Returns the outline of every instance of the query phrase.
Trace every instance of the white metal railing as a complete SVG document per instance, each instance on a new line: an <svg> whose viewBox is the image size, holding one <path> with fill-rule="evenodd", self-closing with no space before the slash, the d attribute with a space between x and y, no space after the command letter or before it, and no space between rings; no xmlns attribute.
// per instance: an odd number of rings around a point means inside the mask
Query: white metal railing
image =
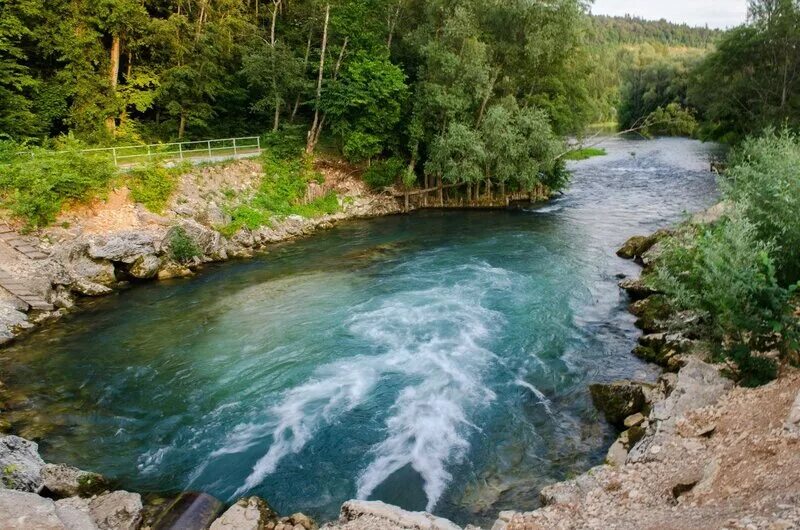
<svg viewBox="0 0 800 530"><path fill-rule="evenodd" d="M169 161L193 161L216 160L257 155L261 153L260 136L242 137L156 144L84 149L78 152L103 155L107 154L117 167L129 167L152 160ZM33 151L18 153L24 155L36 156ZM58 155L59 151L51 151L47 155Z"/></svg>

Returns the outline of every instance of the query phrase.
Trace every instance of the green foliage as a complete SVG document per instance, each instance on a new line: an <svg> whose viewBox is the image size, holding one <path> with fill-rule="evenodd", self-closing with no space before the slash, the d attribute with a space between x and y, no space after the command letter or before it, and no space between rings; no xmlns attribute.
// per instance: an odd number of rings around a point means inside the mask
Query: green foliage
<svg viewBox="0 0 800 530"><path fill-rule="evenodd" d="M754 227L760 240L769 242L777 249L774 254L779 278L783 285L790 285L800 280L800 137L786 130L779 133L771 131L762 137L747 139L731 158L731 165L721 182L726 198L739 206L743 214Z"/></svg>
<svg viewBox="0 0 800 530"><path fill-rule="evenodd" d="M67 200L85 200L105 191L110 181L117 174L114 165L107 157L82 154L76 149L79 145L72 142L64 150L54 152L38 148L31 149L22 154L18 154L6 145L0 163L6 162L0 173L0 195L3 207L8 209L12 214L25 220L28 228L42 227L53 221Z"/></svg>
<svg viewBox="0 0 800 530"><path fill-rule="evenodd" d="M333 130L344 142L344 154L351 161L359 161L378 155L401 119L401 109L408 95L408 88L405 82L405 75L401 69L385 58L372 58L362 55L349 63L335 83L326 92L323 107L334 122Z"/></svg>
<svg viewBox="0 0 800 530"><path fill-rule="evenodd" d="M169 254L172 260L178 263L186 263L190 262L195 258L201 256L202 252L198 245L186 231L182 226L176 226L170 232L168 242Z"/></svg>
<svg viewBox="0 0 800 530"><path fill-rule="evenodd" d="M719 42L716 49L696 70L689 95L693 104L699 108L704 118L703 133L707 138L737 141L751 134L760 134L766 127L787 125L793 128L800 127L800 27L800 4L794 0L757 0L750 2L750 22L727 32Z"/></svg>
<svg viewBox="0 0 800 530"><path fill-rule="evenodd" d="M150 163L130 170L127 182L134 200L142 204L150 210L156 213L162 213L177 185L179 176L188 169L185 165L169 168L157 163Z"/></svg>
<svg viewBox="0 0 800 530"><path fill-rule="evenodd" d="M222 229L223 234L230 236L242 228L253 230L270 224L272 218L280 218L290 215L299 215L305 217L313 217L337 212L339 208L338 197L331 191L320 197L308 202L304 201L309 182L320 180L320 176L313 171L309 158L280 159L268 153L262 157L263 176L258 190L249 200L232 208L230 212L232 219L231 223Z"/></svg>
<svg viewBox="0 0 800 530"><path fill-rule="evenodd" d="M788 303L790 291L781 287L776 278L773 256L775 249L771 243L759 241L756 227L742 216L734 216L715 226L697 228L667 241L655 273L647 278L652 286L667 295L675 309L693 311L701 317L703 332L730 351L736 348L760 351L775 348L785 351L796 335L796 323L792 316Z"/></svg>
<svg viewBox="0 0 800 530"><path fill-rule="evenodd" d="M647 125L644 131L649 135L672 136L682 136L693 137L696 133L698 129L698 123L692 111L683 107L678 103L673 102L664 107L659 107L645 119Z"/></svg>
<svg viewBox="0 0 800 530"><path fill-rule="evenodd" d="M566 160L572 160L576 161L585 160L594 157L601 156L605 156L607 153L605 149L601 148L588 147L586 148L582 148L571 151L563 157Z"/></svg>
<svg viewBox="0 0 800 530"><path fill-rule="evenodd" d="M375 162L366 170L363 176L364 182L371 188L377 190L390 186L397 182L398 178L403 176L406 169L406 165L404 161L396 156L388 159Z"/></svg>

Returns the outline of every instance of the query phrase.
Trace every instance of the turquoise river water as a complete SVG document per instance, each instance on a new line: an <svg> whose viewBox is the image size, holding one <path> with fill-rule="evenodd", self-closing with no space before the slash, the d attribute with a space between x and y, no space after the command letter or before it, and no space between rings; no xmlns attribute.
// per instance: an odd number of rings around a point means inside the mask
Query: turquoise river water
<svg viewBox="0 0 800 530"><path fill-rule="evenodd" d="M654 378L657 372L629 354L637 335L617 284L619 274L637 274L637 266L613 255L628 236L654 230L713 203L717 189L707 161L713 147L686 140L663 139L655 141L608 140L609 156L573 164L574 181L562 196L544 206L518 211L431 211L348 223L306 239L276 247L260 258L208 267L196 279L141 285L115 296L88 302L76 313L0 352L3 379L29 397L29 421L51 429L40 444L44 458L101 472L128 488L143 491L201 490L227 501L250 493L262 496L283 514L301 511L323 519L335 518L342 501L352 498L380 499L411 509L427 509L462 523L492 520L500 509L535 509L540 487L600 463L613 434L591 406L587 384L619 378Z"/></svg>

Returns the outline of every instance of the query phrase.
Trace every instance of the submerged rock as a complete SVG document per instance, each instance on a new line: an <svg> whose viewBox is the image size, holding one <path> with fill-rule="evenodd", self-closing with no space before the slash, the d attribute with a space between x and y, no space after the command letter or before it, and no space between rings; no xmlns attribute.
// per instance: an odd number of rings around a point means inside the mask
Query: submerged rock
<svg viewBox="0 0 800 530"><path fill-rule="evenodd" d="M644 383L640 383L628 381L618 381L607 384L596 383L590 385L589 390L595 407L600 410L611 424L619 428L623 428L625 419L632 415L643 411L648 403L643 387Z"/></svg>
<svg viewBox="0 0 800 530"><path fill-rule="evenodd" d="M79 496L86 497L100 493L108 489L108 483L105 478L98 474L81 470L65 464L46 464L41 470L42 483L45 490L58 497L66 497Z"/></svg>
<svg viewBox="0 0 800 530"><path fill-rule="evenodd" d="M34 442L12 435L0 436L0 487L10 489L28 492L39 492L42 487L42 478L41 473L45 463L39 455L38 450L38 445Z"/></svg>
<svg viewBox="0 0 800 530"><path fill-rule="evenodd" d="M222 509L222 503L214 497L205 493L193 492L185 492L180 494L170 506L163 513L154 526L155 530L171 530L175 529L198 530L208 528Z"/></svg>

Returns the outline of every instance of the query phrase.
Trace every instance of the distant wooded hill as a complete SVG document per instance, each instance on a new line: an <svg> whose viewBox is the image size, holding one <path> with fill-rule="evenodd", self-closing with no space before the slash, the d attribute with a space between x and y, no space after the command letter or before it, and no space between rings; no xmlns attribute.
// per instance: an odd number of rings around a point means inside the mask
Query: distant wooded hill
<svg viewBox="0 0 800 530"><path fill-rule="evenodd" d="M630 16L616 17L601 15L593 15L592 20L598 38L608 43L615 44L636 44L654 43L663 44L669 46L681 46L693 48L708 48L722 35L723 31L704 27L694 27L684 24L676 24L664 20L652 21Z"/></svg>

